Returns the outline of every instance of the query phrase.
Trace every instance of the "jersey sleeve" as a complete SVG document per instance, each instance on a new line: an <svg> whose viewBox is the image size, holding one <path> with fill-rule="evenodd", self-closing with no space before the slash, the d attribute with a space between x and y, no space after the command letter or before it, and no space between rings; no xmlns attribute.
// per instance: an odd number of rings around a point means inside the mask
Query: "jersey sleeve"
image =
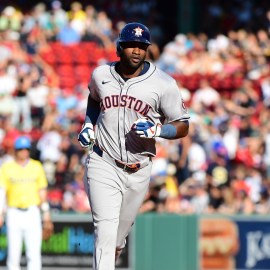
<svg viewBox="0 0 270 270"><path fill-rule="evenodd" d="M175 121L181 121L188 120L190 117L187 109L184 103L180 90L177 85L175 80L174 80L172 81L171 81L168 88L164 91L160 101L161 103L161 109L168 123Z"/></svg>
<svg viewBox="0 0 270 270"><path fill-rule="evenodd" d="M90 96L96 101L100 102L100 98L98 92L98 88L96 82L96 74L94 70L91 76L91 79L88 85L89 93L90 91Z"/></svg>

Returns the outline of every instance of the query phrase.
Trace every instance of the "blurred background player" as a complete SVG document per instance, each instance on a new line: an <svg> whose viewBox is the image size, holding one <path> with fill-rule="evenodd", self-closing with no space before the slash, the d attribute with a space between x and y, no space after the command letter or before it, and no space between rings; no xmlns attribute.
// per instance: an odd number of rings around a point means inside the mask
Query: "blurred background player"
<svg viewBox="0 0 270 270"><path fill-rule="evenodd" d="M30 158L30 153L31 143L29 138L25 136L21 136L16 139L14 144L15 156L14 160L7 162L1 167L0 176L0 226L2 226L4 219L3 215L6 203L6 218L8 246L7 270L19 270L23 243L25 242L27 263L27 270L40 270L42 265L41 260L42 226L42 217L44 221L50 220L49 205L47 201L47 182L43 168L40 162Z"/></svg>

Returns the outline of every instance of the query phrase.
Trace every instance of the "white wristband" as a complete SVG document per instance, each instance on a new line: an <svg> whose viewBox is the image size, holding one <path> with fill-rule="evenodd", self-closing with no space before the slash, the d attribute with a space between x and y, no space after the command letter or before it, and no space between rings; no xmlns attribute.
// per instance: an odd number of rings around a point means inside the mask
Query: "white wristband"
<svg viewBox="0 0 270 270"><path fill-rule="evenodd" d="M155 128L156 128L156 129L155 133L154 138L156 137L160 137L162 125L161 124L157 124Z"/></svg>
<svg viewBox="0 0 270 270"><path fill-rule="evenodd" d="M89 128L93 130L93 124L91 123L84 123L82 127L82 129L87 128Z"/></svg>
<svg viewBox="0 0 270 270"><path fill-rule="evenodd" d="M50 206L48 202L43 202L40 207L41 211L44 213L45 212L49 212L50 208Z"/></svg>

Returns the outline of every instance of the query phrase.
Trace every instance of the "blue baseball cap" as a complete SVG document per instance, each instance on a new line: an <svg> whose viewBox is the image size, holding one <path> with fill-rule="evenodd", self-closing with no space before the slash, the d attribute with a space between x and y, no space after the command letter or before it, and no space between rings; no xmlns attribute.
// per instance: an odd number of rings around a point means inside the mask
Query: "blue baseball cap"
<svg viewBox="0 0 270 270"><path fill-rule="evenodd" d="M29 138L25 136L22 136L18 137L15 141L14 146L15 150L26 149L30 149L31 147L31 142Z"/></svg>

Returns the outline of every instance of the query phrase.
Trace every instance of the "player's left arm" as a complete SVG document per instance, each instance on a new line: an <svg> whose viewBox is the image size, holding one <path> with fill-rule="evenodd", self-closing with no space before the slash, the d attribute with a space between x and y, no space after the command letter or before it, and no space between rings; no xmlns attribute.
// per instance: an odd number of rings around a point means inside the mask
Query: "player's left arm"
<svg viewBox="0 0 270 270"><path fill-rule="evenodd" d="M39 190L40 204L40 209L42 213L42 217L44 221L49 220L51 219L50 214L50 207L49 203L47 199L47 189L45 188Z"/></svg>
<svg viewBox="0 0 270 270"><path fill-rule="evenodd" d="M42 216L42 239L44 240L48 240L53 234L54 230L54 226L53 222L51 218L50 209L50 207L47 196L47 188L43 188L39 190L40 202L41 200L40 208Z"/></svg>
<svg viewBox="0 0 270 270"><path fill-rule="evenodd" d="M159 124L154 124L150 119L146 118L141 118L134 122L132 129L136 134L138 136L142 138L155 138L159 137L171 140L180 138L185 137L188 133L189 128L189 124L188 120L178 121L172 121L171 123L163 125Z"/></svg>
<svg viewBox="0 0 270 270"><path fill-rule="evenodd" d="M160 128L159 137L170 139L178 139L187 136L189 129L189 121L188 121L190 117L187 109L184 102L180 91L175 80L172 80L168 87L164 92L161 99L161 109L164 114L167 121L167 124L161 126Z"/></svg>
<svg viewBox="0 0 270 270"><path fill-rule="evenodd" d="M42 219L46 221L51 219L50 214L50 206L48 201L47 194L48 183L44 169L42 165L39 161L34 161L36 162L36 166L35 170L37 171L37 176L36 183L38 190L40 202L40 208L42 215Z"/></svg>
<svg viewBox="0 0 270 270"><path fill-rule="evenodd" d="M187 136L189 129L189 122L188 120L184 120L182 121L174 121L168 124L162 125L161 128L159 136L160 137L168 139L178 139Z"/></svg>
<svg viewBox="0 0 270 270"><path fill-rule="evenodd" d="M168 87L160 98L160 108L164 115L167 123L163 125L159 123L155 124L149 119L139 119L133 123L132 128L139 137L146 138L154 138L159 137L171 140L181 138L187 136L189 129L189 121L188 121L190 117L181 95L180 91L175 81L173 80L169 83Z"/></svg>

